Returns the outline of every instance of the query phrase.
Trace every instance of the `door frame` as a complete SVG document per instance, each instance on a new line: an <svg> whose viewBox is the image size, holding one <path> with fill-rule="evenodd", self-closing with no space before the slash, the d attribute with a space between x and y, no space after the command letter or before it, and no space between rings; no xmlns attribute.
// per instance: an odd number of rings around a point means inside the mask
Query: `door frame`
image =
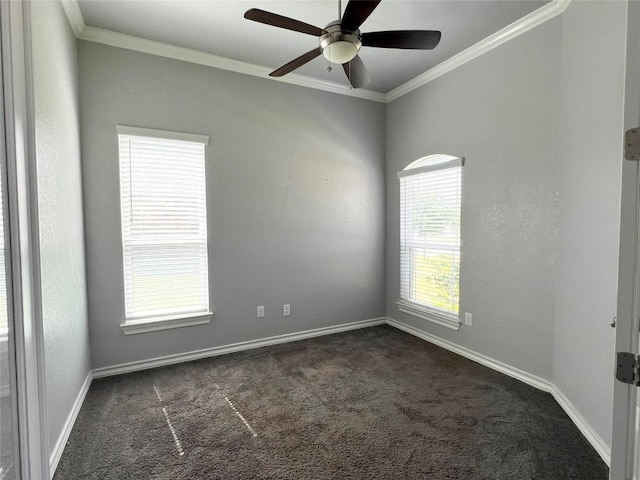
<svg viewBox="0 0 640 480"><path fill-rule="evenodd" d="M622 169L620 235L616 339L615 351L636 352L638 347L640 304L640 166L638 162L622 159ZM612 431L610 480L631 480L633 476L636 400L639 388L616 381L614 372ZM627 41L624 100L624 130L640 126L640 28L640 2L627 1Z"/></svg>
<svg viewBox="0 0 640 480"><path fill-rule="evenodd" d="M37 184L35 154L35 127L33 111L32 67L30 45L30 6L28 1L1 1L0 6L0 40L2 71L3 110L6 163L3 180L6 186L4 200L6 208L8 261L8 300L13 318L15 345L16 386L18 417L20 467L21 479L46 480L50 478L45 389L44 339L42 322L37 197Z"/></svg>

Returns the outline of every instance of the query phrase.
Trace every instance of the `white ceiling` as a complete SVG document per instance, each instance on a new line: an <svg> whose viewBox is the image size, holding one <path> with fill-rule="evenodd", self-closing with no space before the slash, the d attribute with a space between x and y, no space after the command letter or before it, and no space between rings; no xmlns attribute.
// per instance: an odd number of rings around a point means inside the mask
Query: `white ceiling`
<svg viewBox="0 0 640 480"><path fill-rule="evenodd" d="M317 37L277 28L243 19L244 12L250 8L258 8L303 21L321 28L338 17L338 0L81 0L79 4L86 25L187 48L275 69L319 45ZM404 29L442 30L442 40L435 50L427 51L386 49L363 47L360 54L368 69L372 79L367 89L383 93L390 91L549 2L549 0L384 0L360 28L362 32ZM295 71L295 73L322 80L348 85L342 67L334 65L331 72L327 71L328 62L321 56Z"/></svg>

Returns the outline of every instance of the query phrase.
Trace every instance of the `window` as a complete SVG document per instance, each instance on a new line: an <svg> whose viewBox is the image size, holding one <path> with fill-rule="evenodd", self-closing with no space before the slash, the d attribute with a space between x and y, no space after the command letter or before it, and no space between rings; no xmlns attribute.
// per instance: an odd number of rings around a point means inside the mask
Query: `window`
<svg viewBox="0 0 640 480"><path fill-rule="evenodd" d="M121 327L128 334L210 322L208 270L205 176L205 147L209 138L204 136L118 126L124 271L125 303L125 322Z"/></svg>
<svg viewBox="0 0 640 480"><path fill-rule="evenodd" d="M460 324L459 317L460 228L462 173L463 159L448 155L432 155L414 162L398 174L400 181L401 209L401 291L398 307L402 311L457 330Z"/></svg>

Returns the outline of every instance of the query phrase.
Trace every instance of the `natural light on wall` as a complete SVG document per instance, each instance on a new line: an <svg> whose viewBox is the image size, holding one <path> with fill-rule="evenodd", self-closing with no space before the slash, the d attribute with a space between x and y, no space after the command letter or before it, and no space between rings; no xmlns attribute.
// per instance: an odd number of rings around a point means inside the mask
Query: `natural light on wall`
<svg viewBox="0 0 640 480"><path fill-rule="evenodd" d="M118 126L119 144L126 322L157 321L208 314L209 307L205 175L205 140L196 135L159 132ZM191 141L167 137L185 137Z"/></svg>
<svg viewBox="0 0 640 480"><path fill-rule="evenodd" d="M397 175L400 179L401 237L401 291L398 305L400 310L455 329L459 328L459 283L460 261L460 228L462 189L462 158L445 155L432 155L415 161Z"/></svg>

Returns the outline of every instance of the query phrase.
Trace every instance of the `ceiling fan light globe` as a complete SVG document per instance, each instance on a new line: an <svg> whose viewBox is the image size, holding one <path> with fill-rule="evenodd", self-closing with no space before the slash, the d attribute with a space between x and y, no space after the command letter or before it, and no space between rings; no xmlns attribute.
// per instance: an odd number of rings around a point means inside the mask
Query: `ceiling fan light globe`
<svg viewBox="0 0 640 480"><path fill-rule="evenodd" d="M329 62L336 64L343 64L351 61L358 53L358 47L351 42L347 41L335 41L324 48L322 53Z"/></svg>

